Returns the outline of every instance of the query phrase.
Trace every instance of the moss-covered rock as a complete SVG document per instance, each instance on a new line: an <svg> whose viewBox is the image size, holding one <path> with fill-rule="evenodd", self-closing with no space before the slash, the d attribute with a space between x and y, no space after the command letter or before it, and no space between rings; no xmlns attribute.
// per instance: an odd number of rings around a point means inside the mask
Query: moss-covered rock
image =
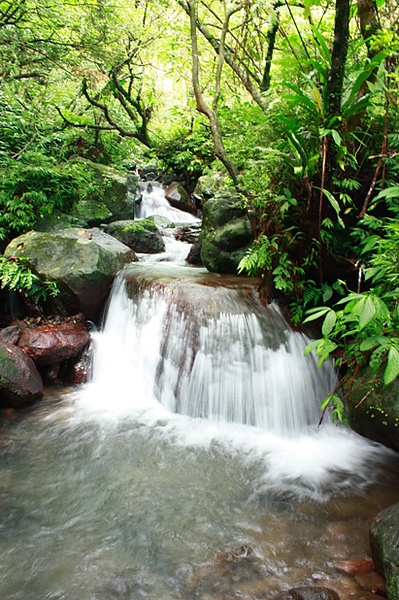
<svg viewBox="0 0 399 600"><path fill-rule="evenodd" d="M132 182L129 183L129 195L128 190L127 174L123 171L119 171L110 167L85 160L85 168L92 173L96 183L96 191L88 198L79 202L76 206L71 216L88 227L95 227L101 224L121 219L128 219L133 217L134 209L134 194L132 190Z"/></svg>
<svg viewBox="0 0 399 600"><path fill-rule="evenodd" d="M25 257L34 267L40 276L56 282L61 292L60 299L67 314L74 314L82 311L87 318L96 321L100 317L112 283L118 271L128 263L137 258L132 250L107 234L96 229L82 229L73 228L55 232L40 232L32 231L16 238L7 246L5 256Z"/></svg>
<svg viewBox="0 0 399 600"><path fill-rule="evenodd" d="M370 528L370 543L373 562L376 569L386 580L387 596L388 600L397 600L399 597L399 504L396 504L384 510L379 513L374 520Z"/></svg>
<svg viewBox="0 0 399 600"><path fill-rule="evenodd" d="M106 232L136 252L143 253L149 253L151 254L165 251L165 244L161 235L154 221L149 219L139 220L141 221L127 220L116 221L106 226Z"/></svg>
<svg viewBox="0 0 399 600"><path fill-rule="evenodd" d="M350 378L350 384L346 384L344 391L346 399L346 408L349 424L353 430L365 437L378 442L399 451L399 383L396 381L384 387L381 370L377 373L365 368L356 377Z"/></svg>
<svg viewBox="0 0 399 600"><path fill-rule="evenodd" d="M238 206L234 192L226 191L219 193L204 204L202 230L200 238L202 262L209 271L221 273L236 273L239 262L243 258L253 239L253 232L248 218L243 209Z"/></svg>

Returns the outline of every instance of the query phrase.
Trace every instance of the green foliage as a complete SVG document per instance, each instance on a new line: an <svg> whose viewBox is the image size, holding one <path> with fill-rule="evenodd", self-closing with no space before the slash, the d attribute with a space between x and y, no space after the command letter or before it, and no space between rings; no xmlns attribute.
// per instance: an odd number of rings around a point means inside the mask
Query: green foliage
<svg viewBox="0 0 399 600"><path fill-rule="evenodd" d="M283 241L276 235L270 238L262 234L254 243L240 262L238 268L238 273L245 272L253 276L266 271L271 272L275 289L280 291L287 295L298 295L298 283L302 278L304 274L304 269L296 264L295 261L290 258L288 250L284 252L281 251ZM285 230L284 235L285 236L284 243L287 247L295 241L295 235L291 235L293 231Z"/></svg>
<svg viewBox="0 0 399 600"><path fill-rule="evenodd" d="M181 129L174 131L172 137L166 139L160 142L156 150L156 156L162 163L166 171L172 172L178 176L188 176L192 178L199 178L215 159L213 145L210 134L207 128L203 126L192 131Z"/></svg>
<svg viewBox="0 0 399 600"><path fill-rule="evenodd" d="M322 337L310 344L307 351L315 349L321 364L326 360L339 348L344 348L346 361L362 365L367 364L374 372L383 366L383 382L386 386L398 377L399 371L399 227L396 221L391 221L385 225L383 238L374 235L364 240L365 253L369 253L372 247L373 253L365 270L366 280L371 283L371 290L360 293L350 292L332 307L320 306L310 309L304 323L323 318L321 329Z"/></svg>
<svg viewBox="0 0 399 600"><path fill-rule="evenodd" d="M92 177L79 162L57 164L55 160L47 157L38 152L29 151L24 153L18 160L4 161L0 166L2 177L0 184L0 239L6 239L12 234L21 234L34 226L36 220L52 213L54 209L69 210L77 199L88 194L94 184Z"/></svg>
<svg viewBox="0 0 399 600"><path fill-rule="evenodd" d="M46 301L50 297L54 297L59 294L59 290L55 282L48 280L42 280L29 265L26 259L22 258L17 258L8 259L0 255L0 283L2 288L17 292L23 296L33 300L35 304Z"/></svg>

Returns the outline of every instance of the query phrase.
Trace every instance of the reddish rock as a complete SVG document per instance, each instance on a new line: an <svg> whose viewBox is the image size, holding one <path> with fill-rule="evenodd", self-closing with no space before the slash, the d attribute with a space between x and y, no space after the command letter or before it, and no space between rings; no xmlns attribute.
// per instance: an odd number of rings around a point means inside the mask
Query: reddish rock
<svg viewBox="0 0 399 600"><path fill-rule="evenodd" d="M349 560L337 565L337 570L340 572L345 573L351 576L354 576L361 573L368 573L374 570L373 562L371 558L365 557L361 558Z"/></svg>
<svg viewBox="0 0 399 600"><path fill-rule="evenodd" d="M32 359L16 346L0 340L0 408L14 408L19 409L31 404L41 398L43 394L43 383L40 375Z"/></svg>
<svg viewBox="0 0 399 600"><path fill-rule="evenodd" d="M339 596L334 590L327 588L319 586L302 586L300 587L292 588L289 590L283 592L278 596L278 600L339 600Z"/></svg>
<svg viewBox="0 0 399 600"><path fill-rule="evenodd" d="M75 357L90 340L90 335L83 324L78 322L71 321L59 324L55 324L47 323L34 328L25 330L22 334L17 345L39 366L57 365L65 360Z"/></svg>
<svg viewBox="0 0 399 600"><path fill-rule="evenodd" d="M358 585L364 590L372 592L373 594L377 594L381 596L386 596L386 583L383 577L374 571L372 572L364 573L360 573L355 576L355 580Z"/></svg>

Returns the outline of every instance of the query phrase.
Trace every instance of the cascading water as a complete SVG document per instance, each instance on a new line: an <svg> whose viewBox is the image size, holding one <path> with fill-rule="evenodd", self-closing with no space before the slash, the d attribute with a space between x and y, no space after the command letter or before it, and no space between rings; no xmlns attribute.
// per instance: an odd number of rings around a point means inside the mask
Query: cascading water
<svg viewBox="0 0 399 600"><path fill-rule="evenodd" d="M105 389L117 379L124 389L133 391L125 398L126 406L133 405L138 388L147 397L152 397L170 412L209 420L246 424L279 434L297 434L318 423L320 402L333 388L336 381L331 364L318 370L314 356L303 357L304 349L309 341L302 333L291 331L275 304L266 309L257 298L252 284L230 279L225 286L219 279L192 268L185 268L184 272L163 266L161 278L155 278L149 266L133 265L120 275L112 294L103 331L97 339L94 358L94 383Z"/></svg>
<svg viewBox="0 0 399 600"><path fill-rule="evenodd" d="M126 269L116 280L102 330L94 334L93 381L77 390L47 390L45 401L21 415L7 416L0 422L0 597L9 600L212 600L277 598L280 591L296 585L322 585L338 591L340 599L363 600L366 594L354 579L336 568L343 561L368 555L368 524L377 511L399 499L396 455L326 421L318 428L319 400L335 386L331 364L319 371L312 357L302 357L307 338L290 329L276 306L262 307L252 285L241 278L219 277L182 265L189 249L169 236L165 254L148 257Z"/></svg>

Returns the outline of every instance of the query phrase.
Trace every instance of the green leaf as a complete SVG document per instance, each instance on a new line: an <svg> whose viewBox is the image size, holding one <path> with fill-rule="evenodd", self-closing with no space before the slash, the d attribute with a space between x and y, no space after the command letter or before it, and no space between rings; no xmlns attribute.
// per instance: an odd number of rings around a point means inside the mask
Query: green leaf
<svg viewBox="0 0 399 600"><path fill-rule="evenodd" d="M361 330L369 324L373 319L376 313L376 308L373 299L374 298L368 297L363 301L361 310L359 314L359 329Z"/></svg>
<svg viewBox="0 0 399 600"><path fill-rule="evenodd" d="M308 355L310 353L317 348L320 343L322 342L322 339L318 339L313 341L307 345L304 351L304 356Z"/></svg>
<svg viewBox="0 0 399 600"><path fill-rule="evenodd" d="M323 336L328 336L331 332L337 320L337 316L335 311L331 309L331 310L327 313L322 326L322 332Z"/></svg>
<svg viewBox="0 0 399 600"><path fill-rule="evenodd" d="M394 381L398 377L399 373L399 351L392 345L388 352L387 361L387 365L384 372L384 385L388 385Z"/></svg>
<svg viewBox="0 0 399 600"><path fill-rule="evenodd" d="M323 316L332 309L328 308L330 307L316 307L318 308L311 309L307 311L307 315L308 313L310 315L303 321L304 325L305 323L313 321Z"/></svg>

